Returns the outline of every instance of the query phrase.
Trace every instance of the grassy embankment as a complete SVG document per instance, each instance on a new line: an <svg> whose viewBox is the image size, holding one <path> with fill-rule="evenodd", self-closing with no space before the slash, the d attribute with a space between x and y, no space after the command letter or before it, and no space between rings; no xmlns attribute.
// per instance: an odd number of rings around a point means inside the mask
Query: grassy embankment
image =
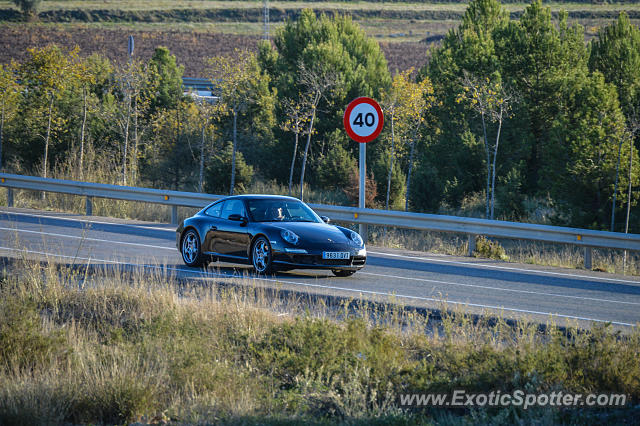
<svg viewBox="0 0 640 426"><path fill-rule="evenodd" d="M545 332L524 321L513 327L502 321L474 323L462 313L446 314L436 327L427 318L394 304L329 306L321 300L271 295L239 278L239 286L224 286L211 281L179 283L170 276L115 268L88 273L81 268L55 267L20 260L0 267L0 424L159 422L257 424L330 423L369 424L516 424L616 424L630 422L640 414L639 406L614 409L538 407L525 410L517 408L406 409L397 404L401 392L450 392L460 388L472 393L521 390L531 393L558 391L586 394L605 392L628 394L636 404L640 395L640 333L637 328L627 335L616 334L607 326L595 326L591 331L560 330L550 323Z"/></svg>

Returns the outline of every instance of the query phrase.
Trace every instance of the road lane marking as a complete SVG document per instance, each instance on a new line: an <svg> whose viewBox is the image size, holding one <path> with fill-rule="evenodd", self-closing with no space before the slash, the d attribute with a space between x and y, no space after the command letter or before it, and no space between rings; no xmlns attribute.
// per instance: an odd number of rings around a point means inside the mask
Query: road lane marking
<svg viewBox="0 0 640 426"><path fill-rule="evenodd" d="M19 212L15 212L0 210L0 214L26 216L44 218L68 221L87 223L91 223L109 225L121 226L128 227L132 227L142 229L157 230L170 232L175 233L175 229L170 229L158 227L152 227L140 225L122 223L112 222L99 221L95 220L81 219L65 217L61 217L52 215L41 215L30 213Z"/></svg>
<svg viewBox="0 0 640 426"><path fill-rule="evenodd" d="M593 280L599 280L626 283L640 284L640 281L626 280L615 278L611 278L595 276L565 273L513 267L494 265L477 264L475 263L441 259L419 256L412 256L372 251L368 250L368 254L372 254L415 260L420 260L441 263L454 264L474 267L479 268L495 269L530 273L561 276Z"/></svg>
<svg viewBox="0 0 640 426"><path fill-rule="evenodd" d="M550 293L527 290L512 289L499 287L486 286L474 284L470 284L453 282L413 277L406 277L374 273L360 271L359 275L368 275L380 277L432 283L438 284L458 286L483 289L498 290L508 292L520 293L541 296L546 296L567 298L592 301L614 303L636 305L640 305L640 302L632 302L598 298L583 296L577 296L554 293Z"/></svg>
<svg viewBox="0 0 640 426"><path fill-rule="evenodd" d="M11 228L0 227L0 231L2 230L15 232L26 233L38 234L56 237L63 238L77 239L87 241L113 243L121 245L128 245L151 248L158 249L162 249L175 251L178 250L174 247L157 246L153 245L138 243L127 242L117 241L80 236L67 235L61 234L19 229Z"/></svg>
<svg viewBox="0 0 640 426"><path fill-rule="evenodd" d="M474 284L470 284L413 277L407 277L367 272L361 271L359 275L367 275L388 278L431 283L445 285L458 286L472 288L484 289L525 294L582 300L619 304L640 305L640 302L636 302L622 301L583 296L578 296L555 293L551 293L528 290L513 289ZM174 247L170 247L158 246L146 244L117 241L78 236L68 235L38 231L16 229L0 227L0 230L46 235L61 238L67 238L98 242L112 243L120 245L129 245L149 248L169 250L173 251L178 250Z"/></svg>
<svg viewBox="0 0 640 426"><path fill-rule="evenodd" d="M496 306L465 302L438 299L429 297L411 296L367 290L363 290L334 286L330 286L262 277L258 277L230 275L217 272L199 271L193 271L181 268L177 268L166 265L161 266L157 265L139 264L128 262L106 260L94 258L87 258L49 253L29 250L4 247L0 246L0 250L17 251L27 253L71 259L90 262L92 261L129 266L137 266L142 268L168 270L189 273L207 277L236 278L243 278L260 281L289 284L308 287L343 291L356 293L390 297L434 302L487 309L502 311L507 311L525 314L540 315L575 320L608 323L624 326L635 327L635 324L622 322L554 313Z"/></svg>

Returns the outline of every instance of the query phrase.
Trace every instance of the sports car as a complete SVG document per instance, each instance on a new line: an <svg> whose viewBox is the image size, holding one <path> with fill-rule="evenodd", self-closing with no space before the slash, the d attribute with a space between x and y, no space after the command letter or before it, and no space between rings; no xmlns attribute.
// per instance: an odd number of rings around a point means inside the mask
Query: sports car
<svg viewBox="0 0 640 426"><path fill-rule="evenodd" d="M251 264L258 274L267 274L280 270L305 269L320 269L331 270L335 276L346 277L363 268L366 262L366 247L359 234L349 229L331 224L329 218L319 216L303 202L293 197L265 195L241 195L228 197L214 202L180 224L176 231L176 245L186 265L193 267L206 267L211 261Z"/></svg>

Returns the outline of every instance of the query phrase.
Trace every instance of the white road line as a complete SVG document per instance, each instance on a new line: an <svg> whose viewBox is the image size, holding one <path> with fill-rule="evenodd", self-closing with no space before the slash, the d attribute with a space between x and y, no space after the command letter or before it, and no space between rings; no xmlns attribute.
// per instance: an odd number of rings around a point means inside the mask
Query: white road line
<svg viewBox="0 0 640 426"><path fill-rule="evenodd" d="M578 296L555 293L551 293L528 290L523 290L462 283L413 277L407 277L367 272L362 271L358 274L388 278L424 282L446 285L492 290L507 292L544 296L601 302L619 304L640 305L640 302L631 302L582 296ZM146 244L117 241L78 236L60 234L0 227L0 231L2 230L51 236L61 238L67 238L88 241L111 243L121 245L127 245L175 251L177 249L173 247L158 246Z"/></svg>
<svg viewBox="0 0 640 426"><path fill-rule="evenodd" d="M434 302L502 311L507 311L526 314L547 316L575 320L608 323L624 326L636 327L634 324L607 320L538 311L527 310L515 308L509 308L497 306L454 301L425 297L401 295L392 293L353 289L349 288L306 283L300 282L266 278L245 276L241 277L224 274L205 271L194 271L166 266L139 264L127 262L105 260L94 258L86 258L54 254L43 252L20 249L9 248L0 246L0 250L17 251L27 253L79 260L84 261L95 261L112 264L117 264L131 266L136 266L146 268L185 272L207 277L238 278L244 278L253 280L289 284L308 287L343 291L356 293L408 299Z"/></svg>
<svg viewBox="0 0 640 426"><path fill-rule="evenodd" d="M459 265L470 266L478 268L495 269L522 272L559 276L576 278L594 280L599 280L626 283L631 283L640 285L640 281L626 280L615 278L610 278L604 277L565 273L513 267L480 264L469 262L439 259L430 257L401 255L381 252L376 252L368 250L368 254L372 254L414 260L418 260Z"/></svg>
<svg viewBox="0 0 640 426"><path fill-rule="evenodd" d="M156 246L147 244L127 242L117 241L102 239L93 238L82 236L77 236L43 232L39 231L35 231L19 229L0 227L0 231L1 230L24 233L28 233L44 235L62 238L66 238L75 239L86 241L101 242L112 243L122 245L128 245L135 246L158 249L177 251L178 250L174 247Z"/></svg>
<svg viewBox="0 0 640 426"><path fill-rule="evenodd" d="M366 272L360 271L359 275L367 275L380 277L424 282L447 285L458 286L473 288L485 289L527 294L541 296L548 296L562 298L568 298L572 299L593 301L610 303L636 305L640 305L640 302L632 302L597 298L582 296L577 296L554 293L541 292L528 290L524 290L487 286L479 285L435 280L423 278L398 276Z"/></svg>
<svg viewBox="0 0 640 426"><path fill-rule="evenodd" d="M77 222L88 223L122 226L131 227L142 229L157 230L170 232L174 233L176 229L170 229L158 227L153 227L138 225L122 223L101 221L85 219L80 219L50 215L40 215L31 213L17 212L8 211L0 210L0 214L15 215L45 218L61 220Z"/></svg>

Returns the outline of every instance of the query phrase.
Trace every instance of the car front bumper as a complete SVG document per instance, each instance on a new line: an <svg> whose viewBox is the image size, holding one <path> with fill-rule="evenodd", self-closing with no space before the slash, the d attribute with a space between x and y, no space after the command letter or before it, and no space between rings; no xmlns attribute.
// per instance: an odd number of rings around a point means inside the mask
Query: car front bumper
<svg viewBox="0 0 640 426"><path fill-rule="evenodd" d="M274 250L274 256L273 261L275 265L282 266L293 269L316 269L339 270L349 270L356 271L361 269L365 266L367 257L365 248L354 248L350 246L334 247L322 249L306 249L284 248L280 250ZM349 252L349 259L323 259L322 253L325 251L332 251Z"/></svg>

